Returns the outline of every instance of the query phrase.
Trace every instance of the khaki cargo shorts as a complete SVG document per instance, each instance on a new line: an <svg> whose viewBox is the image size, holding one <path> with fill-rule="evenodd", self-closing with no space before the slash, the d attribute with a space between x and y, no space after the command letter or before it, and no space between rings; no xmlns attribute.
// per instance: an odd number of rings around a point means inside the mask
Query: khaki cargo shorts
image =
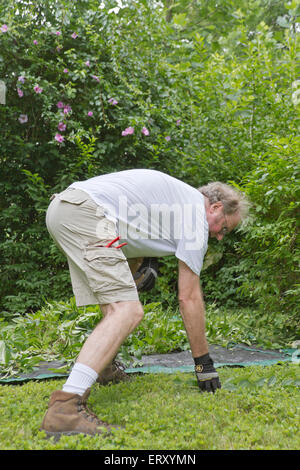
<svg viewBox="0 0 300 470"><path fill-rule="evenodd" d="M126 258L121 248L114 248L121 242L117 242L109 247L104 246L117 237L115 224L105 216L103 207L96 204L87 193L78 189L69 188L61 193L53 195L46 216L46 223L48 231L55 242L67 257L73 290L77 306L96 304L106 304L121 301L139 300L137 289Z"/></svg>

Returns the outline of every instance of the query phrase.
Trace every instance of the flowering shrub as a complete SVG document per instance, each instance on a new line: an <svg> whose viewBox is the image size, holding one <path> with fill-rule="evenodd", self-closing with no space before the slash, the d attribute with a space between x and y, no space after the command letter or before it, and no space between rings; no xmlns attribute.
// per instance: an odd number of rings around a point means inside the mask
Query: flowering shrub
<svg viewBox="0 0 300 470"><path fill-rule="evenodd" d="M113 1L100 8L98 1L80 2L52 1L33 4L27 0L17 5L12 0L1 6L0 51L0 78L7 86L6 105L0 107L1 144L0 195L2 211L0 245L5 280L1 286L5 309L18 308L22 311L39 305L43 297L68 297L71 293L65 261L50 241L46 231L44 218L51 194L62 190L75 180L107 172L136 167L155 167L167 171L171 152L164 144L164 135L175 129L179 102L175 96L166 108L162 95L171 95L172 82L161 66L160 60L165 54L164 45L157 39L168 32L163 16L143 2L136 3L140 25L138 29L129 21L132 11L126 7L119 16L112 11ZM142 43L144 47L137 52L136 43Z"/></svg>

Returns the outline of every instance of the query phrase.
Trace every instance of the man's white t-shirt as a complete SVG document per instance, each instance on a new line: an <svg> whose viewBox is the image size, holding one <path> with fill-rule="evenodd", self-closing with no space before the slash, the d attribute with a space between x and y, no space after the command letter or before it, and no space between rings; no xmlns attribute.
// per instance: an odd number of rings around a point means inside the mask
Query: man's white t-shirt
<svg viewBox="0 0 300 470"><path fill-rule="evenodd" d="M199 275L202 267L208 241L208 226L205 212L204 197L198 190L183 182L160 171L145 169L133 169L102 175L83 181L73 183L70 187L84 190L100 206L104 207L106 216L115 222L117 231L121 238L120 243L124 242L128 244L121 248L127 258L142 257L161 257L173 254L188 265L192 271Z"/></svg>

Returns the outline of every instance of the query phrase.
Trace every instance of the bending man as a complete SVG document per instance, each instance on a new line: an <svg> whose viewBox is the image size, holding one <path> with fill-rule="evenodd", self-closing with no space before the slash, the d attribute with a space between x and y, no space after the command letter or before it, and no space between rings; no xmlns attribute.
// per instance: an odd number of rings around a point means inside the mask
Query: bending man
<svg viewBox="0 0 300 470"><path fill-rule="evenodd" d="M47 212L46 223L51 236L67 257L74 295L78 306L100 304L104 317L84 343L76 362L62 390L53 392L42 426L49 435L83 433L93 434L102 432L103 427L110 430L110 425L102 421L87 409L86 402L92 385L106 371L111 369L111 365L121 345L143 319L143 307L139 300L138 291L128 261L138 258L157 258L174 254L178 259L178 296L180 309L195 363L195 370L200 389L213 392L221 387L218 375L211 360L205 333L205 309L199 279L209 237L214 237L220 240L240 223L247 211L247 202L241 194L229 186L218 182L196 189L177 179L158 171L138 169L113 173L74 183L62 193L54 195Z"/></svg>

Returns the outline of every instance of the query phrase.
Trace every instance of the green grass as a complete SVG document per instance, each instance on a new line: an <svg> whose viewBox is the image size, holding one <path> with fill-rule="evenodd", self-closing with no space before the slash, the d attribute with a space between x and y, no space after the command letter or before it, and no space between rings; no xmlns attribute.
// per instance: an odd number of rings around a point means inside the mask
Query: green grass
<svg viewBox="0 0 300 470"><path fill-rule="evenodd" d="M0 387L0 450L15 449L53 449L154 450L183 450L294 449L300 448L299 422L299 364L284 364L267 367L231 368L218 368L223 388L213 395L199 392L194 375L189 373L157 374L134 376L131 382L103 387L94 385L87 405L101 418L124 427L115 431L109 436L63 436L57 443L52 439L45 439L44 433L39 430L51 392L61 387L65 380L56 380L36 382L32 381L20 386L5 385Z"/></svg>

